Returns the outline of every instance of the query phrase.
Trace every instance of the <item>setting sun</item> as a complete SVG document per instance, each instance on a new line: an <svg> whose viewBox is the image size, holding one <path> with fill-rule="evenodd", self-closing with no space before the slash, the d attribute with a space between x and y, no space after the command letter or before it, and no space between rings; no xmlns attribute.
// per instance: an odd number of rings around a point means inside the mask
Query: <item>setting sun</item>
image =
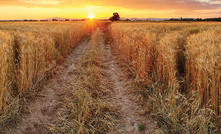
<svg viewBox="0 0 221 134"><path fill-rule="evenodd" d="M88 18L93 19L96 17L92 14L91 13L88 17Z"/></svg>

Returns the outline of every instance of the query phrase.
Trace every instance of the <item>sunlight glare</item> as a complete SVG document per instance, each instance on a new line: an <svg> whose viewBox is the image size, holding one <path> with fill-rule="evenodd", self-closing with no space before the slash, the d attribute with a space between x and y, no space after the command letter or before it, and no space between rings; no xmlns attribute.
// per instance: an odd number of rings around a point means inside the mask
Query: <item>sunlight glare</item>
<svg viewBox="0 0 221 134"><path fill-rule="evenodd" d="M96 17L92 14L91 13L88 17L88 18L93 19Z"/></svg>

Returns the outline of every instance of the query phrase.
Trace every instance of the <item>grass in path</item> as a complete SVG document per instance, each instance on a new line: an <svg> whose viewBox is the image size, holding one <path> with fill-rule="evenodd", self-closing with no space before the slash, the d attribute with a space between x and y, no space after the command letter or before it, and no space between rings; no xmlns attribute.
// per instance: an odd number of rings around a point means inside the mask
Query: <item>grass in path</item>
<svg viewBox="0 0 221 134"><path fill-rule="evenodd" d="M104 66L102 62L101 56L100 45L102 39L101 32L98 30L93 33L93 34L89 43L88 47L85 51L82 58L79 61L77 68L72 72L76 77L76 84L71 87L67 88L64 99L62 100L63 106L63 111L60 116L60 120L55 125L50 128L51 132L56 133L115 133L116 129L115 125L116 113L113 107L106 102L104 98L112 93L106 87L107 77L104 72L100 68Z"/></svg>

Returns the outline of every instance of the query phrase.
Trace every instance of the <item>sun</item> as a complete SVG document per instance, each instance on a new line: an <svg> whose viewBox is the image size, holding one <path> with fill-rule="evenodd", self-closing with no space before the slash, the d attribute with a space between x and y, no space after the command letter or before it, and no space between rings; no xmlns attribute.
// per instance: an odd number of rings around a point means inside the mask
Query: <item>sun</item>
<svg viewBox="0 0 221 134"><path fill-rule="evenodd" d="M96 17L92 14L91 13L88 17L88 18L93 19Z"/></svg>

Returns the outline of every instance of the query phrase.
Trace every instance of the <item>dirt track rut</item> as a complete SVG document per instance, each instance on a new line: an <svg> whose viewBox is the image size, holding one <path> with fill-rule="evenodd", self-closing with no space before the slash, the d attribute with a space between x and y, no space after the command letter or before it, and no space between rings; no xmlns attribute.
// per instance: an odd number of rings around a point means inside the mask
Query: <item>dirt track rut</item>
<svg viewBox="0 0 221 134"><path fill-rule="evenodd" d="M153 120L150 115L148 116L144 115L146 116L141 115L142 109L135 101L135 97L133 93L131 91L133 87L131 84L132 79L128 79L122 67L121 67L116 55L115 56L111 50L110 44L106 43L108 44L103 44L104 48L103 56L104 60L108 66L105 70L110 77L109 80L112 85L113 85L114 93L111 97L110 99L112 100L114 104L112 104L118 108L115 109L119 109L120 116L118 128L120 133L129 134L155 133L156 127L154 122L153 124ZM142 127L143 125L144 129L145 130L139 130L138 126Z"/></svg>

